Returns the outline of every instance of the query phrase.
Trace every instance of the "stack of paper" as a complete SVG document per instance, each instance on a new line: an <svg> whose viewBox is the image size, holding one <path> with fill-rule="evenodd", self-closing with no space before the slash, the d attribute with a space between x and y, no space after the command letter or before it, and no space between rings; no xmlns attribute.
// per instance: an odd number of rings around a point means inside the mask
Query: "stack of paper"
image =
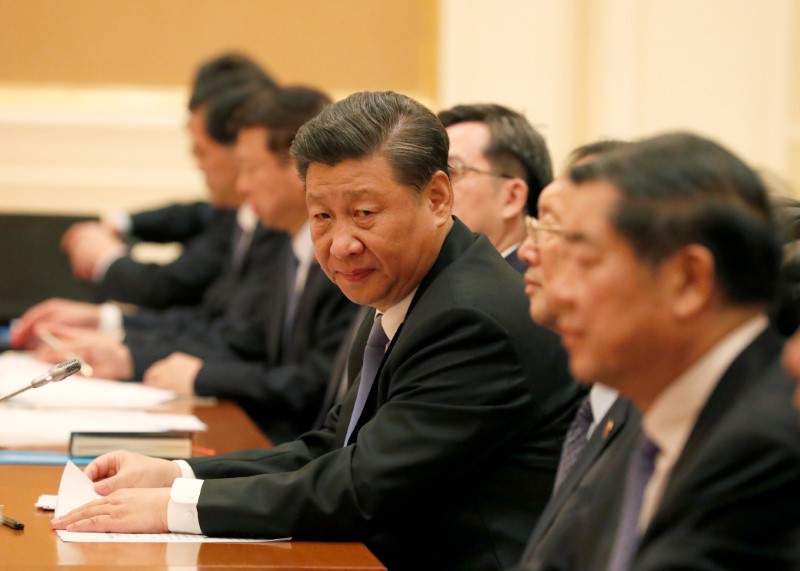
<svg viewBox="0 0 800 571"><path fill-rule="evenodd" d="M86 378L77 374L59 382L48 384L37 389L31 389L13 398L9 403L43 407L120 408L129 408L136 409L151 408L174 399L176 395L173 391L144 386L140 383L130 383L104 379ZM26 353L7 352L0 355L0 396L13 392L23 387L33 379L50 369L53 365L39 360Z"/></svg>
<svg viewBox="0 0 800 571"><path fill-rule="evenodd" d="M0 447L68 445L71 432L147 432L173 430L194 431L206 430L206 425L193 415L152 413L144 411L175 399L175 392L145 386L140 383L130 383L82 377L76 374L62 381L27 391L0 405ZM35 359L30 354L7 352L0 355L0 396L14 392L48 370L52 365Z"/></svg>

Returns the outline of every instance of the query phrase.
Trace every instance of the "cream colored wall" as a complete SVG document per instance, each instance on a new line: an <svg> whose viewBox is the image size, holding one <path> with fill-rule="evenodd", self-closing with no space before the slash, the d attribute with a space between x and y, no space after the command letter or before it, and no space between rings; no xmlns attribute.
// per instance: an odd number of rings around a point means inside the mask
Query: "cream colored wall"
<svg viewBox="0 0 800 571"><path fill-rule="evenodd" d="M0 136L0 211L96 213L115 208L134 209L203 196L203 184L192 164L184 131L186 88L197 62L226 49L250 53L285 84L305 83L319 87L338 97L363 89L394 89L431 102L436 92L437 3L433 0L183 0L0 0Z"/></svg>
<svg viewBox="0 0 800 571"><path fill-rule="evenodd" d="M603 137L634 138L667 130L688 129L719 139L755 166L773 171L800 189L800 81L798 74L800 7L794 0L543 0L441 0L440 103L443 107L464 101L487 100L501 102L526 112L529 119L542 127L559 165L570 148Z"/></svg>
<svg viewBox="0 0 800 571"><path fill-rule="evenodd" d="M299 2L235 0L70 0L0 0L0 49L14 57L0 58L0 210L96 213L112 208L132 209L203 196L202 182L192 166L183 129L186 83L196 62L222 49L238 48L253 54L283 81L314 83L339 97L359 89L394 89L422 99L436 109L463 102L496 101L524 111L547 137L558 165L571 147L602 137L637 137L669 129L691 129L718 138L756 166L767 168L800 189L800 0L361 0L304 0Z"/></svg>

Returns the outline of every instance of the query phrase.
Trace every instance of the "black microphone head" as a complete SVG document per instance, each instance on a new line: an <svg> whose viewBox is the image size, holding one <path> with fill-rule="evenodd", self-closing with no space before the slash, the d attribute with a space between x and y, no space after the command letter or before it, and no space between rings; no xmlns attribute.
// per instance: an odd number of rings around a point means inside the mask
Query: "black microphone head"
<svg viewBox="0 0 800 571"><path fill-rule="evenodd" d="M82 366L80 361L77 359L71 359L54 366L50 371L50 373L54 382L59 381L80 371Z"/></svg>

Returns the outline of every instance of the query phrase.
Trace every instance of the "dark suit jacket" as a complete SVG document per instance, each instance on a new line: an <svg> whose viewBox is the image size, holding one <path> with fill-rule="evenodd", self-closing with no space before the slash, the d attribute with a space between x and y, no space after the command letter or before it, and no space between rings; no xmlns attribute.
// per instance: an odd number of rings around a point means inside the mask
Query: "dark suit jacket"
<svg viewBox="0 0 800 571"><path fill-rule="evenodd" d="M206 203L196 203L189 205L177 205L154 211L143 212L132 216L132 234L141 240L155 242L181 242L184 250L177 259L165 265L137 262L127 255L115 260L108 268L102 280L95 286L101 297L161 310L176 305L194 305L200 303L207 289L220 275L233 247L232 239L236 226L236 211L231 209L215 209Z"/></svg>
<svg viewBox="0 0 800 571"><path fill-rule="evenodd" d="M645 533L632 565L635 570L676 569L744 569L795 570L800 568L800 433L797 414L792 405L794 384L783 371L780 360L782 345L774 333L769 330L757 339L737 358L723 377L701 414L674 469L659 507Z"/></svg>
<svg viewBox="0 0 800 571"><path fill-rule="evenodd" d="M792 405L793 382L783 372L780 361L781 341L771 329L762 334L739 355L725 373L702 411L673 470L660 503L634 557L631 569L638 571L681 569L706 570L792 570L800 568L800 433L796 412ZM592 498L598 503L586 511L573 545L577 547L576 564L569 569L604 569L609 557L622 496L626 458L622 455L603 489L598 489Z"/></svg>
<svg viewBox="0 0 800 571"><path fill-rule="evenodd" d="M641 414L635 406L625 399L618 397L596 428L578 459L558 489L548 503L533 532L519 566L519 571L530 571L546 569L571 569L567 547L576 524L576 514L580 512L581 499L591 494L606 475L607 465L614 462L616 449L622 449L626 458L628 451L640 432Z"/></svg>
<svg viewBox="0 0 800 571"><path fill-rule="evenodd" d="M521 274L524 274L528 267L518 256L518 248L515 248L511 253L505 256L506 261L515 269Z"/></svg>
<svg viewBox="0 0 800 571"><path fill-rule="evenodd" d="M131 222L130 235L135 238L143 241L160 243L175 242L184 242L194 237L205 230L214 218L215 214L221 210L231 212L235 210L228 208L220 209L216 208L206 201L198 201L191 203L172 204L164 207L132 214L130 218Z"/></svg>
<svg viewBox="0 0 800 571"><path fill-rule="evenodd" d="M340 406L332 410L322 430L305 433L299 439L270 450L253 450L189 461L197 476L205 480L198 504L200 526L206 535L243 534L301 539L362 540L391 569L503 569L515 564L552 487L561 440L574 413L580 392L567 373L565 356L555 335L531 323L520 276L498 254L485 237L476 237L457 220L431 270L420 284L404 322L388 349L350 446L342 447L358 388L356 381ZM351 361L360 361L370 316L353 346Z"/></svg>
<svg viewBox="0 0 800 571"><path fill-rule="evenodd" d="M278 444L293 439L303 432L313 428L325 392L326 382L331 374L335 356L357 309L326 276L318 264L312 263L301 295L298 301L293 326L284 347L282 338L287 294L287 280L274 273L270 283L265 283L264 300L261 307L265 344L265 358L257 360L207 360L196 378L195 393L201 396L213 396L236 400L248 413L273 443ZM284 247L284 256L292 250Z"/></svg>
<svg viewBox="0 0 800 571"><path fill-rule="evenodd" d="M231 359L264 360L266 353L265 320L276 308L267 306L267 295L272 283L278 281L282 284L284 270L280 253L291 247L289 237L285 234L258 227L240 268L232 269L229 255L225 271L208 289L201 306L189 308L180 307L161 312L143 311L125 318L126 337L124 341L130 351L134 367L134 378L139 379L150 365L176 351L184 352L206 359Z"/></svg>

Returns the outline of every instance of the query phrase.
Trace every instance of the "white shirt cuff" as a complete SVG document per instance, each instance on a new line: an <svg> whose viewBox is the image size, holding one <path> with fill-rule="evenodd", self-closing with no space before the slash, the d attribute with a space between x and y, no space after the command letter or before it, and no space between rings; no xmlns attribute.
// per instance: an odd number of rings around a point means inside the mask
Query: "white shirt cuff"
<svg viewBox="0 0 800 571"><path fill-rule="evenodd" d="M102 215L101 222L114 228L120 236L126 236L130 234L132 227L132 222L131 217L126 211L112 211Z"/></svg>
<svg viewBox="0 0 800 571"><path fill-rule="evenodd" d="M170 498L168 506L167 522L169 531L179 533L202 534L197 509L197 505L204 480L181 478L176 479L173 483L170 492Z"/></svg>
<svg viewBox="0 0 800 571"><path fill-rule="evenodd" d="M181 473L180 477L188 479L197 479L190 465L184 460L173 460L179 466Z"/></svg>
<svg viewBox="0 0 800 571"><path fill-rule="evenodd" d="M124 334L124 330L122 312L118 306L110 303L104 303L100 305L99 312L99 318L98 329L102 332L117 334L121 339Z"/></svg>

